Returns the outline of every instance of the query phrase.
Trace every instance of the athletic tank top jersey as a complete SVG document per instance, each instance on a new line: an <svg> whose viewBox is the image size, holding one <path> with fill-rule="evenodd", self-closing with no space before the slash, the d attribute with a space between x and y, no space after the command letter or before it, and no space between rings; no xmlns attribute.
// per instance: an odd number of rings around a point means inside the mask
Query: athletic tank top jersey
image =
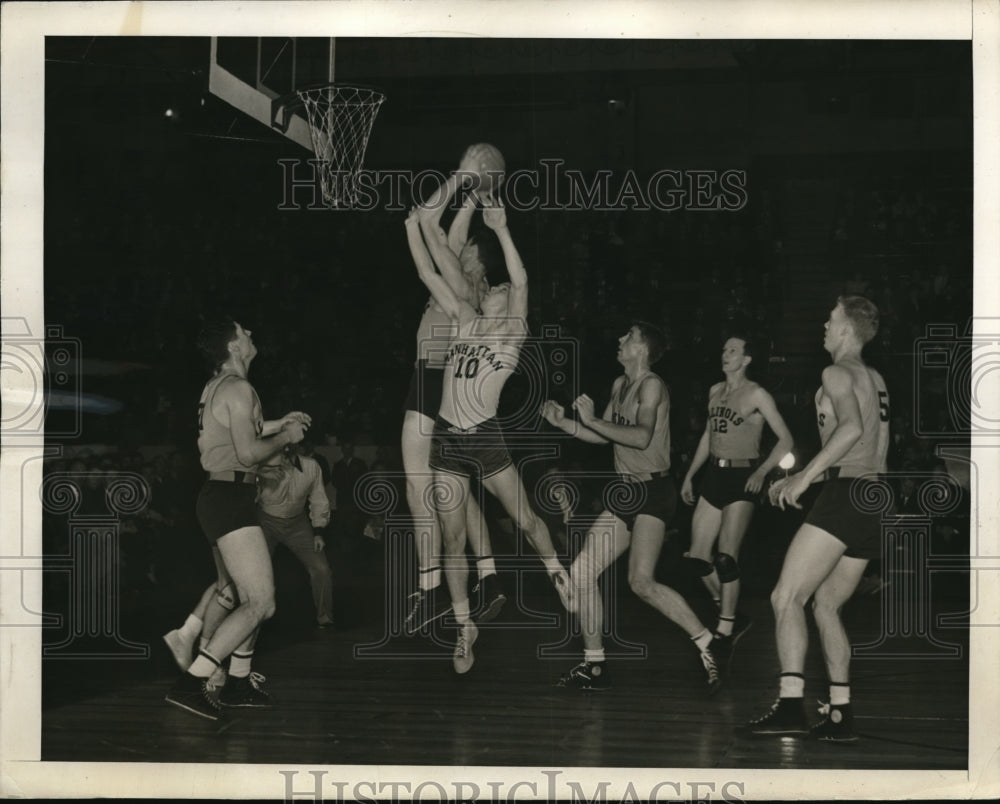
<svg viewBox="0 0 1000 804"><path fill-rule="evenodd" d="M642 450L614 443L614 454L615 468L618 473L628 475L641 475L669 470L670 462L669 400L668 392L661 378L653 372L648 372L630 383L626 379L613 396L611 421L617 424L636 425L639 405L639 390L643 383L652 379L662 385L662 399L658 408L655 430L648 446Z"/></svg>
<svg viewBox="0 0 1000 804"><path fill-rule="evenodd" d="M449 344L456 331L456 326L452 319L438 307L434 300L430 299L425 307L417 332L417 346L416 353L418 362L422 360L427 361L428 368L435 368L439 369L444 367Z"/></svg>
<svg viewBox="0 0 1000 804"><path fill-rule="evenodd" d="M884 380L878 372L855 360L847 360L836 364L852 372L854 380L854 392L859 404L863 429L862 436L836 464L846 477L875 472L884 472L888 445L889 399ZM821 386L815 397L818 424L821 443L825 446L838 424L832 403L825 397Z"/></svg>
<svg viewBox="0 0 1000 804"><path fill-rule="evenodd" d="M482 318L476 318L460 327L458 336L447 351L440 416L455 426L467 429L496 416L503 386L517 366L522 339L511 336L499 337L495 334L476 336L475 331L483 326Z"/></svg>
<svg viewBox="0 0 1000 804"><path fill-rule="evenodd" d="M224 374L210 380L205 386L200 400L198 424L199 431L198 444L203 469L208 472L241 471L252 471L254 467L243 465L236 455L230 428L219 421L212 412L211 407L216 392L223 382L233 381L234 374ZM260 402L255 391L251 388L253 399L252 414L257 434L262 431L263 423Z"/></svg>
<svg viewBox="0 0 1000 804"><path fill-rule="evenodd" d="M756 409L745 415L740 410L749 390L747 385L742 386L730 395L728 399L724 399L726 388L725 382L711 388L708 405L710 453L715 457L731 459L749 459L758 458L764 418Z"/></svg>

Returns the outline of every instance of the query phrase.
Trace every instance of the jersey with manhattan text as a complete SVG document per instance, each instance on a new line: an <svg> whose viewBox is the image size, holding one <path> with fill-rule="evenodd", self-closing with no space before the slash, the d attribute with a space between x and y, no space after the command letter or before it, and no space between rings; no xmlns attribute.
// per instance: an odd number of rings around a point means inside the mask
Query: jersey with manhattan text
<svg viewBox="0 0 1000 804"><path fill-rule="evenodd" d="M489 332L478 334L484 327L482 318L478 317L461 326L458 335L448 349L445 362L444 379L440 416L453 425L467 429L496 416L503 387L517 366L523 336Z"/></svg>

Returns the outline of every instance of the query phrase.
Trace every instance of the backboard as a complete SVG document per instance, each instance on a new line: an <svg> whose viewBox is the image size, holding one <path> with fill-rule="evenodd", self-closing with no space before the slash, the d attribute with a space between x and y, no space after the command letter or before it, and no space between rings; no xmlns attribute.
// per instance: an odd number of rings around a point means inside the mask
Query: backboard
<svg viewBox="0 0 1000 804"><path fill-rule="evenodd" d="M312 152L313 147L308 124L300 112L288 113L281 102L296 90L320 83L332 83L335 79L335 38L329 37L211 37L209 91L242 112Z"/></svg>

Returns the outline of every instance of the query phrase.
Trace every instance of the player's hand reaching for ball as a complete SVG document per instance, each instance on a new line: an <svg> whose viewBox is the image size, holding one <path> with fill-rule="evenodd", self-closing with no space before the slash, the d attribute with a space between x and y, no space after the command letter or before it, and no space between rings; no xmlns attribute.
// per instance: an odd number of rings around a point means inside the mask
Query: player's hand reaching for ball
<svg viewBox="0 0 1000 804"><path fill-rule="evenodd" d="M492 198L492 196L485 196L483 199L483 220L486 226L495 231L505 228L507 224L506 219L505 211L500 201Z"/></svg>

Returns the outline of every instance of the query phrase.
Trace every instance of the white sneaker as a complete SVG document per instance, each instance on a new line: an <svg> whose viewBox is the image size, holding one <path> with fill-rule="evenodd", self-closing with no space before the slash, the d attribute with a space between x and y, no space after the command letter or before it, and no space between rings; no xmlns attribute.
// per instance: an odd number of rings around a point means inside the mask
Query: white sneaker
<svg viewBox="0 0 1000 804"><path fill-rule="evenodd" d="M186 672L192 663L193 659L192 657L194 644L194 639L189 640L184 637L179 630L174 629L163 636L163 639L170 650L176 663L182 672Z"/></svg>
<svg viewBox="0 0 1000 804"><path fill-rule="evenodd" d="M453 662L456 673L463 674L468 672L474 664L474 656L472 647L478 636L478 629L474 622L469 621L462 625L453 654Z"/></svg>

